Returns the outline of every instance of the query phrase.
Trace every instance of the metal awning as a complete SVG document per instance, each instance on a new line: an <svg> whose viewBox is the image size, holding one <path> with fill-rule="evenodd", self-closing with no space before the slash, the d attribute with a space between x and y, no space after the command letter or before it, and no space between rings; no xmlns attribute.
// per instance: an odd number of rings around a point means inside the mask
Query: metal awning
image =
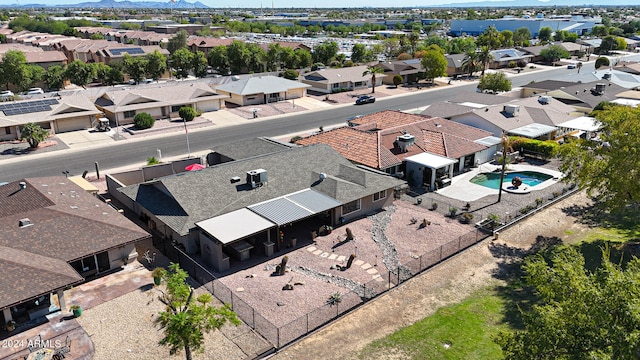
<svg viewBox="0 0 640 360"><path fill-rule="evenodd" d="M316 191L309 189L304 190L261 203L249 206L250 210L278 225L282 225L291 223L342 205L341 203L334 199Z"/></svg>
<svg viewBox="0 0 640 360"><path fill-rule="evenodd" d="M244 208L231 212L212 218L194 224L223 244L227 244L239 239L245 238L270 228L275 227L275 224L259 215L246 208Z"/></svg>
<svg viewBox="0 0 640 360"><path fill-rule="evenodd" d="M503 140L499 137L493 136L489 136L484 138L483 138L473 141L476 143L489 147L500 144Z"/></svg>
<svg viewBox="0 0 640 360"><path fill-rule="evenodd" d="M533 139L550 133L558 129L553 126L546 125L542 124L534 123L528 125L513 129L508 131L508 134L521 136Z"/></svg>
<svg viewBox="0 0 640 360"><path fill-rule="evenodd" d="M590 132L598 131L601 128L602 124L595 119L596 118L583 116L562 123L557 125L561 127Z"/></svg>
<svg viewBox="0 0 640 360"><path fill-rule="evenodd" d="M458 160L451 159L441 156L435 154L427 153L422 153L405 158L405 161L409 161L434 169L439 169L458 162Z"/></svg>

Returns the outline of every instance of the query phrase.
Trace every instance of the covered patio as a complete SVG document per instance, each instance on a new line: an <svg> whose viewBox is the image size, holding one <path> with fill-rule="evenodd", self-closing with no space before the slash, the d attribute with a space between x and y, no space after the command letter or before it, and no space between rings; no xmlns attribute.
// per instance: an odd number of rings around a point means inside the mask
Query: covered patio
<svg viewBox="0 0 640 360"><path fill-rule="evenodd" d="M405 159L408 179L410 183L418 184L422 184L430 190L433 190L447 186L451 183L451 179L454 173L454 165L459 161L456 159L451 159L441 156L429 153L422 153L417 155L411 156Z"/></svg>
<svg viewBox="0 0 640 360"><path fill-rule="evenodd" d="M562 128L566 128L570 132L572 132L571 136L580 137L584 137L588 139L594 138L602 126L602 124L592 117L583 116L562 123L557 126Z"/></svg>
<svg viewBox="0 0 640 360"><path fill-rule="evenodd" d="M558 127L543 124L535 123L530 124L510 130L506 132L509 135L520 136L532 139L549 140L551 139L554 132L558 130Z"/></svg>

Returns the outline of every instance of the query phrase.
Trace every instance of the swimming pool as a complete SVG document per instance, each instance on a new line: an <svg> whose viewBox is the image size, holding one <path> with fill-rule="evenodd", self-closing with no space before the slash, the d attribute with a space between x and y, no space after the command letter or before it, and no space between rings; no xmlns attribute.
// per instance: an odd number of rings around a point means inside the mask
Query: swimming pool
<svg viewBox="0 0 640 360"><path fill-rule="evenodd" d="M512 179L515 177L520 177L524 186L525 185L532 187L538 185L547 180L548 180L554 177L551 175L533 171L522 171L520 172L513 172L505 173L504 184L511 184ZM489 173L481 173L468 180L472 183L494 189L499 189L501 176L500 172L493 172Z"/></svg>

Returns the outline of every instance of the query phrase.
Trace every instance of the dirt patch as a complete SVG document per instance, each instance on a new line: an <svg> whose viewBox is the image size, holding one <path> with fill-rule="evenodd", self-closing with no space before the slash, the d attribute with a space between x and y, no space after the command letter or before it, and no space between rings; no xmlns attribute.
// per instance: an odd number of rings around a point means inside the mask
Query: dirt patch
<svg viewBox="0 0 640 360"><path fill-rule="evenodd" d="M568 215L562 210L574 205L586 205L591 201L582 191L552 206L533 217L503 232L497 240L488 239L404 284L299 342L275 355L273 359L328 358L357 359L361 349L372 341L383 337L403 327L414 323L433 313L440 307L459 302L474 292L491 284L498 284L502 281L493 277L496 271L505 258L495 255L489 250L499 245L523 249L529 249L538 236L557 237L565 242L571 242L587 230L587 226L575 220L577 214ZM398 353L377 354L377 359L398 359Z"/></svg>

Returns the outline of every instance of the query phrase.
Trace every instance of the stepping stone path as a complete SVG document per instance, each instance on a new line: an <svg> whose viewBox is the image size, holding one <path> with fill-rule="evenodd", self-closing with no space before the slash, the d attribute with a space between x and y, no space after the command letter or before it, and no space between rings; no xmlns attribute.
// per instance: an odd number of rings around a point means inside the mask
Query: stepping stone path
<svg viewBox="0 0 640 360"><path fill-rule="evenodd" d="M327 258L330 260L335 260L338 262L342 262L346 260L348 256L334 254L330 254L319 249L313 246L310 246L305 249L314 255L318 255L323 258ZM353 266L359 266L369 274L371 275L374 280L382 282L384 280L378 272L379 271L371 266L373 265L366 263L362 260L358 259L353 262Z"/></svg>

